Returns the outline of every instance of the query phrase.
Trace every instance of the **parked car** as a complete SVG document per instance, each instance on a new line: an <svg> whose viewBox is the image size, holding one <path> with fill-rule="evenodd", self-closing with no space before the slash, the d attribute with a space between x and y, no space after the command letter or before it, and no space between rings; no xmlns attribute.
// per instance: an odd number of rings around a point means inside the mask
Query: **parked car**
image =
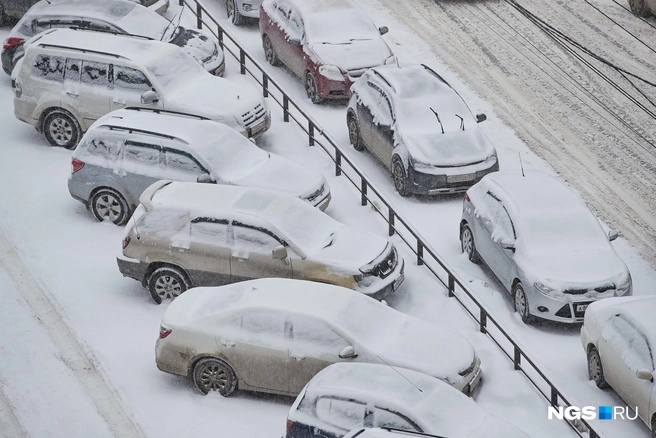
<svg viewBox="0 0 656 438"><path fill-rule="evenodd" d="M387 27L376 28L364 11L351 0L263 0L260 12L259 26L266 59L272 65L284 64L295 74L303 79L307 95L316 104L325 99L347 99L350 95L350 88L353 82L369 68L387 63L395 63L396 59L381 36L388 31Z"/></svg>
<svg viewBox="0 0 656 438"><path fill-rule="evenodd" d="M652 431L652 436L656 438L656 386L654 382L656 375L654 357L656 346L656 296L647 296L609 299L591 304L586 313L581 330L581 339L587 358L589 376L599 388L606 388L610 386L626 401L627 405L635 408L638 415Z"/></svg>
<svg viewBox="0 0 656 438"><path fill-rule="evenodd" d="M67 183L72 197L82 202L99 221L108 220L120 225L125 223L136 206L141 193L154 182L162 179L193 182L197 181L251 187L266 188L296 196L325 211L331 199L330 190L324 177L318 172L299 165L280 156L263 151L235 130L215 121L192 115L140 108L128 108L114 111L102 117L91 126L74 152L72 158L72 172Z"/></svg>
<svg viewBox="0 0 656 438"><path fill-rule="evenodd" d="M14 19L19 18L34 4L40 0L0 0L0 26L6 22L10 19Z"/></svg>
<svg viewBox="0 0 656 438"><path fill-rule="evenodd" d="M226 11L229 19L236 25L242 25L248 18L255 19L259 18L259 13L262 0L226 0Z"/></svg>
<svg viewBox="0 0 656 438"><path fill-rule="evenodd" d="M628 296L632 294L632 280L628 269L609 242L618 237L615 231L605 232L597 219L578 196L555 178L539 172L532 172L525 175L496 172L488 175L467 191L464 197L460 234L462 249L472 262L483 261L512 295L515 308L525 323L536 317L567 323L582 322L587 307L594 301L615 296Z"/></svg>
<svg viewBox="0 0 656 438"><path fill-rule="evenodd" d="M224 55L217 42L198 31L176 25L158 14L133 2L122 0L56 0L42 0L33 6L13 28L4 43L1 57L3 70L10 75L16 63L24 54L24 41L47 29L63 27L67 28L74 27L113 33L138 35L157 40L171 43L181 47L202 65L207 71L218 76L222 75L225 69Z"/></svg>
<svg viewBox="0 0 656 438"><path fill-rule="evenodd" d="M325 368L313 377L297 397L288 414L286 438L339 438L346 436L387 438L431 436L480 438L487 437L510 438L517 437L528 438L527 434L486 412L469 397L442 381L416 370L394 367L378 363L336 363ZM397 432L373 429L348 432L361 427L378 428L395 428ZM436 435L426 435L418 432L426 432ZM404 430L414 433L400 433Z"/></svg>
<svg viewBox="0 0 656 438"><path fill-rule="evenodd" d="M463 192L486 174L500 170L495 148L477 124L487 119L484 113L474 117L458 93L438 74L424 65L409 65L404 66L383 66L374 68L364 73L353 86L347 110L347 122L350 141L356 150L361 151L366 148L392 172L396 189L403 196L414 194L430 195Z"/></svg>
<svg viewBox="0 0 656 438"><path fill-rule="evenodd" d="M95 120L113 110L131 106L170 110L198 115L218 121L236 129L248 137L258 137L270 127L270 112L259 91L253 87L210 75L182 49L172 44L130 36L108 34L83 30L58 28L42 32L27 42L25 56L14 70L14 113L18 119L34 126L39 132L43 132L51 145L75 148L82 135Z"/></svg>
<svg viewBox="0 0 656 438"><path fill-rule="evenodd" d="M636 16L643 17L647 17L651 15L656 14L656 0L628 0L629 5L631 10Z"/></svg>
<svg viewBox="0 0 656 438"><path fill-rule="evenodd" d="M349 228L302 200L279 192L235 186L162 181L155 183L141 195L140 202L126 228L123 243L123 255L117 258L122 275L138 280L148 287L154 300L172 299L190 287L218 285L262 277L277 277L303 279L343 286L380 299L396 290L403 280L404 263L393 244L384 237Z"/></svg>
<svg viewBox="0 0 656 438"><path fill-rule="evenodd" d="M410 368L436 377L463 391L473 390L480 380L480 362L472 346L464 337L432 323L409 316L361 294L336 286L296 280L267 278L213 288L193 288L174 300L165 311L156 346L156 362L159 369L172 374L191 377L196 387L203 393L215 391L228 397L235 389L291 395L297 395L312 377L327 366L337 362L363 362L386 363L391 366Z"/></svg>

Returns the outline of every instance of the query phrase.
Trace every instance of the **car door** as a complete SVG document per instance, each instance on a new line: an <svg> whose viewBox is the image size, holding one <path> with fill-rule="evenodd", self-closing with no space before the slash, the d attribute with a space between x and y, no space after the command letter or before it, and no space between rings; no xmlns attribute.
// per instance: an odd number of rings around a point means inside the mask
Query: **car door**
<svg viewBox="0 0 656 438"><path fill-rule="evenodd" d="M320 371L331 364L342 361L350 361L354 359L340 359L339 354L346 347L353 344L339 334L323 321L304 315L291 315L291 335L292 341L290 347L290 392L300 392L307 382Z"/></svg>
<svg viewBox="0 0 656 438"><path fill-rule="evenodd" d="M233 282L258 278L270 277L281 278L293 278L292 271L292 266L289 258L282 259L274 259L271 251L285 243L268 229L237 221L232 221L233 238L231 249L231 278Z"/></svg>
<svg viewBox="0 0 656 438"><path fill-rule="evenodd" d="M294 73L300 77L304 76L306 65L306 51L304 37L305 35L302 17L297 9L291 6L289 11L287 33L285 36L285 42L287 49L285 52L285 57L284 62L289 68Z"/></svg>
<svg viewBox="0 0 656 438"><path fill-rule="evenodd" d="M597 347L600 355L604 372L604 377L607 383L614 388L621 397L625 398L625 390L623 382L626 378L629 371L623 358L629 347L632 338L635 334L635 327L621 315L620 314L612 316L603 327Z"/></svg>
<svg viewBox="0 0 656 438"><path fill-rule="evenodd" d="M247 309L241 316L234 321L233 326L218 334L216 340L218 348L225 356L233 367L241 381L252 388L287 393L288 385L289 339L285 337L285 325L286 319L284 313L263 309Z"/></svg>
<svg viewBox="0 0 656 438"><path fill-rule="evenodd" d="M503 249L504 242L513 243L517 240L516 230L510 214L501 202L492 221L492 232L490 236L491 242L491 253L489 259L485 259L488 265L503 284L510 289L515 270L514 263L514 251L511 249Z"/></svg>
<svg viewBox="0 0 656 438"><path fill-rule="evenodd" d="M126 194L129 202L136 204L140 195L153 183L159 180L168 178L166 170L162 164L162 149L159 145L144 141L126 140L121 153L115 170L116 180L120 181L121 192ZM133 136L130 138L137 138Z"/></svg>
<svg viewBox="0 0 656 438"><path fill-rule="evenodd" d="M344 397L325 395L317 399L315 406L315 412L318 422L314 436L318 437L333 438L342 437L351 430L364 426L365 417L367 413L367 408L366 403L362 401Z"/></svg>
<svg viewBox="0 0 656 438"><path fill-rule="evenodd" d="M358 99L356 99L356 112L359 125L360 135L368 148L371 148L373 123L373 113L380 104L381 97L379 92L371 82L367 81L366 86L359 88L358 95Z"/></svg>
<svg viewBox="0 0 656 438"><path fill-rule="evenodd" d="M279 1L274 3L274 8L269 19L269 23L267 34L279 59L286 65L289 57L288 50L289 50L286 31L288 27L288 18L290 14L291 7L287 1Z"/></svg>
<svg viewBox="0 0 656 438"><path fill-rule="evenodd" d="M485 262L490 267L496 263L492 260L496 255L496 250L495 245L492 239L492 234L494 230L494 221L498 214L498 212L501 207L501 203L497 196L488 190L483 196L476 200L474 207L474 221L472 230L477 251Z"/></svg>
<svg viewBox="0 0 656 438"><path fill-rule="evenodd" d="M142 103L141 98L142 94L147 91L157 91L143 72L133 68L114 64L112 67L112 83L113 87L111 95L111 109L114 110L130 106L154 108L164 108L161 101L145 104Z"/></svg>
<svg viewBox="0 0 656 438"><path fill-rule="evenodd" d="M74 98L78 102L73 104L84 120L84 123L88 126L101 116L107 114L110 110L110 105L109 103L111 91L109 87L109 63L82 60L80 68L79 95L75 96L67 90L66 94L70 97Z"/></svg>
<svg viewBox="0 0 656 438"><path fill-rule="evenodd" d="M391 169L392 153L394 149L394 137L392 128L394 124L394 114L392 104L389 96L383 89L379 89L380 95L380 99L377 113L373 121L371 136L371 144L374 152L385 166Z"/></svg>
<svg viewBox="0 0 656 438"><path fill-rule="evenodd" d="M203 167L194 156L187 152L166 147L163 148L164 154L164 159L166 179L187 182L196 182L200 176L211 173Z"/></svg>
<svg viewBox="0 0 656 438"><path fill-rule="evenodd" d="M228 219L205 217L196 217L190 221L189 227L178 232L171 240L171 252L179 252L184 262L183 267L190 276L193 286L216 286L231 283L230 254L231 232Z"/></svg>

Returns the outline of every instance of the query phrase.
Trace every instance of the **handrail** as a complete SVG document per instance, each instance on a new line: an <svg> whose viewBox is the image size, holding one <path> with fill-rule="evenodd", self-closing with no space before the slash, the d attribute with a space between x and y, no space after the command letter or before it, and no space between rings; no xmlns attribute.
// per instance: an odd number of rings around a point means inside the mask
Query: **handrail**
<svg viewBox="0 0 656 438"><path fill-rule="evenodd" d="M198 0L179 0L180 6L189 8L196 17L196 24L199 30L205 26L216 37L224 52L230 53L239 63L241 75L248 74L262 87L263 97L269 97L283 109L283 122L294 121L308 137L308 146L319 145L335 163L335 176L343 176L361 193L361 206L369 204L388 225L388 236L397 235L416 256L417 265L424 265L448 291L448 296L456 299L479 326L479 331L490 338L513 363L514 370L520 371L538 391L552 406L557 407L560 401L567 407L572 405L564 395L527 354L522 349L518 342L494 319L484 304L477 300L461 278L448 267L446 263L406 219L393 208L377 188L366 177L363 171L344 154L343 149L310 115L291 99L277 83L269 76L255 59L242 48L235 38L226 31ZM578 420L576 425L568 421L566 422L580 437L603 438L586 420ZM372 201L370 193L374 194L378 201L384 205L386 211L381 210L377 203ZM436 263L443 272L438 273L432 263ZM400 224L412 237L405 236ZM226 46L226 38L234 46L230 47ZM467 297L471 301L469 305L464 301ZM537 376L543 380L536 383ZM212 22L207 24L206 18ZM349 165L345 170L344 164ZM249 69L247 62L251 64Z"/></svg>

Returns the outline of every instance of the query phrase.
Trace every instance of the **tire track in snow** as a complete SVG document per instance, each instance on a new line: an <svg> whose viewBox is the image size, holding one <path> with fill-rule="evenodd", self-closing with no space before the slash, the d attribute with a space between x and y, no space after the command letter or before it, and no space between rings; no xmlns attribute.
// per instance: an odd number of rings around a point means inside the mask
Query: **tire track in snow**
<svg viewBox="0 0 656 438"><path fill-rule="evenodd" d="M22 426L16 415L14 406L10 399L5 394L2 381L0 381L0 437L14 438L27 436L26 432Z"/></svg>
<svg viewBox="0 0 656 438"><path fill-rule="evenodd" d="M0 229L0 264L9 275L34 314L41 322L60 354L61 359L79 381L90 399L114 435L118 437L143 437L144 433L129 414L124 410L120 397L98 368L95 359L89 355L60 315L56 305L50 300L42 287L38 284L6 237ZM0 385L0 432L2 436L13 429L5 429L5 425L16 430L17 434L10 432L8 436L22 436L24 432L13 411L13 405L5 396Z"/></svg>

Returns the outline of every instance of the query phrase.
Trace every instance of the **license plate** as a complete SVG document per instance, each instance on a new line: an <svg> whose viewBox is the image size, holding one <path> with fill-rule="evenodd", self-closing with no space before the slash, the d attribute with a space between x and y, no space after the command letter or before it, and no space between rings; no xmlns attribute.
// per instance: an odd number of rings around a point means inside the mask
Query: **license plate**
<svg viewBox="0 0 656 438"><path fill-rule="evenodd" d="M466 182L471 181L475 179L475 174L464 174L460 175L447 175L447 183L453 183Z"/></svg>
<svg viewBox="0 0 656 438"><path fill-rule="evenodd" d="M400 276L393 282L392 289L395 290L397 289L404 280L404 273L402 272Z"/></svg>
<svg viewBox="0 0 656 438"><path fill-rule="evenodd" d="M578 304L576 307L577 312L584 312L587 308L589 304Z"/></svg>
<svg viewBox="0 0 656 438"><path fill-rule="evenodd" d="M253 127L251 129L251 136L253 136L257 134L262 131L265 127L266 123L266 119L263 120Z"/></svg>

